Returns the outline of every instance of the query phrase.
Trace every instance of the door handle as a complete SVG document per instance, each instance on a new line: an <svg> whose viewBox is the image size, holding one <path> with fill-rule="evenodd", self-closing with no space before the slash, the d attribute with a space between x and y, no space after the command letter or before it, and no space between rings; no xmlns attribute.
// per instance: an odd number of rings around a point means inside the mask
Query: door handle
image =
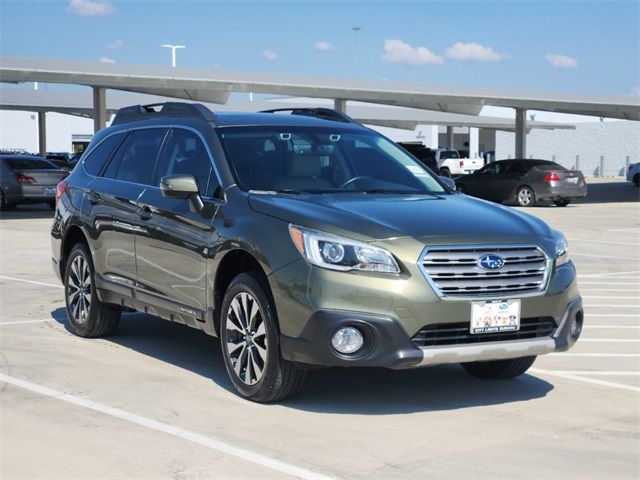
<svg viewBox="0 0 640 480"><path fill-rule="evenodd" d="M94 205L100 202L100 196L96 193L88 193L87 196L89 202L93 205Z"/></svg>
<svg viewBox="0 0 640 480"><path fill-rule="evenodd" d="M146 220L150 219L152 217L152 213L151 209L147 206L138 207L137 214L141 219Z"/></svg>

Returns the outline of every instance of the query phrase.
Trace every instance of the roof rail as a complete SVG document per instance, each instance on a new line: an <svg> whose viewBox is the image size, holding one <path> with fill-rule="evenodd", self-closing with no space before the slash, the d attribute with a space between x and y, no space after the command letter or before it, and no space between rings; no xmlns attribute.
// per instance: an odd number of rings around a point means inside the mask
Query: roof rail
<svg viewBox="0 0 640 480"><path fill-rule="evenodd" d="M186 117L209 121L215 121L216 117L208 108L201 104L196 103L174 102L159 103L144 105L135 105L119 109L112 123L114 125L141 120L145 120L155 118L180 117Z"/></svg>
<svg viewBox="0 0 640 480"><path fill-rule="evenodd" d="M333 109L325 108L316 108L296 107L294 108L280 108L261 111L260 113L276 113L289 111L293 115L300 115L320 118L326 120L336 121L346 123L353 123L357 124L358 122L344 113Z"/></svg>

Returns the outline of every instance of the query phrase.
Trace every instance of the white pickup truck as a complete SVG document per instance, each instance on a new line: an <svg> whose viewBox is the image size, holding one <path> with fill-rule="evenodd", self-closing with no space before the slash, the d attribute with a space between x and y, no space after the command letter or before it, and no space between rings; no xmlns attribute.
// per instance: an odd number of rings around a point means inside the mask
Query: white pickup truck
<svg viewBox="0 0 640 480"><path fill-rule="evenodd" d="M459 175L472 173L484 166L484 162L482 158L476 158L472 159L468 158L460 158L459 152L455 150L443 149L437 149L432 152L435 156L435 160L437 164L440 175L450 177L453 175Z"/></svg>

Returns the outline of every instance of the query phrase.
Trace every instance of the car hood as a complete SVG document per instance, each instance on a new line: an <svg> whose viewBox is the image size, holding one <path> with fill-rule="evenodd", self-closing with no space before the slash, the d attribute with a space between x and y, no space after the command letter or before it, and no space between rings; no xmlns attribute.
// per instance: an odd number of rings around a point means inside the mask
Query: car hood
<svg viewBox="0 0 640 480"><path fill-rule="evenodd" d="M459 194L423 195L347 194L291 195L250 195L249 200L251 208L258 212L295 224L364 241L382 240L403 237L423 238L428 237L450 237L471 236L479 238L528 238L533 235L551 236L552 232L545 223L534 217L515 210Z"/></svg>

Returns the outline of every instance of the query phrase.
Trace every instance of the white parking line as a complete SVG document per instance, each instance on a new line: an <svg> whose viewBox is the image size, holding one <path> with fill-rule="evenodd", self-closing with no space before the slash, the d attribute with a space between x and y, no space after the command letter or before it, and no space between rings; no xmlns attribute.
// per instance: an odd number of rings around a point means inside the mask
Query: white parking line
<svg viewBox="0 0 640 480"><path fill-rule="evenodd" d="M275 459L240 448L231 445L211 437L209 437L162 422L138 415L133 413L59 391L0 373L0 381L52 398L63 401L145 427L177 437L200 445L282 473L310 480L329 480L331 477L285 463Z"/></svg>
<svg viewBox="0 0 640 480"><path fill-rule="evenodd" d="M584 243L605 244L615 245L630 246L640 246L640 243L617 242L608 241L594 240L579 239L575 238L570 238L569 241L572 242Z"/></svg>
<svg viewBox="0 0 640 480"><path fill-rule="evenodd" d="M626 304L628 305L622 304L593 304L585 303L585 307L596 307L617 308L640 308L640 305Z"/></svg>
<svg viewBox="0 0 640 480"><path fill-rule="evenodd" d="M599 273L593 274L581 275L580 278L592 278L609 277L616 276L620 277L624 275L636 274L640 274L640 273L639 269L635 271L618 272L608 273ZM629 277L627 278L635 280L638 278L636 277Z"/></svg>
<svg viewBox="0 0 640 480"><path fill-rule="evenodd" d="M583 299L627 299L638 300L639 296L582 296Z"/></svg>
<svg viewBox="0 0 640 480"><path fill-rule="evenodd" d="M35 323L50 322L57 321L54 319L41 319L39 320L26 320L18 321L0 322L0 326L12 325L23 324Z"/></svg>
<svg viewBox="0 0 640 480"><path fill-rule="evenodd" d="M579 340L581 343L588 342L596 343L600 342L623 343L636 343L640 342L640 339L625 339L603 338L584 338L584 337Z"/></svg>
<svg viewBox="0 0 640 480"><path fill-rule="evenodd" d="M27 283L31 284L44 286L56 288L64 288L62 285L58 284L54 284L43 282L30 280L19 278L1 275L0 274L0 279L9 280L19 282Z"/></svg>
<svg viewBox="0 0 640 480"><path fill-rule="evenodd" d="M554 376L567 379L575 380L580 382L593 384L637 392L640 392L640 387L638 387L595 379L579 375L560 373L554 371L539 369L533 369L533 368L528 370L530 372L538 374Z"/></svg>
<svg viewBox="0 0 640 480"><path fill-rule="evenodd" d="M640 357L640 353L580 353L566 352L564 353L552 353L551 356L558 356L581 357L602 357L621 358L625 358Z"/></svg>
<svg viewBox="0 0 640 480"><path fill-rule="evenodd" d="M621 325L585 325L582 330L587 329L640 329L640 325L627 325L629 326Z"/></svg>

